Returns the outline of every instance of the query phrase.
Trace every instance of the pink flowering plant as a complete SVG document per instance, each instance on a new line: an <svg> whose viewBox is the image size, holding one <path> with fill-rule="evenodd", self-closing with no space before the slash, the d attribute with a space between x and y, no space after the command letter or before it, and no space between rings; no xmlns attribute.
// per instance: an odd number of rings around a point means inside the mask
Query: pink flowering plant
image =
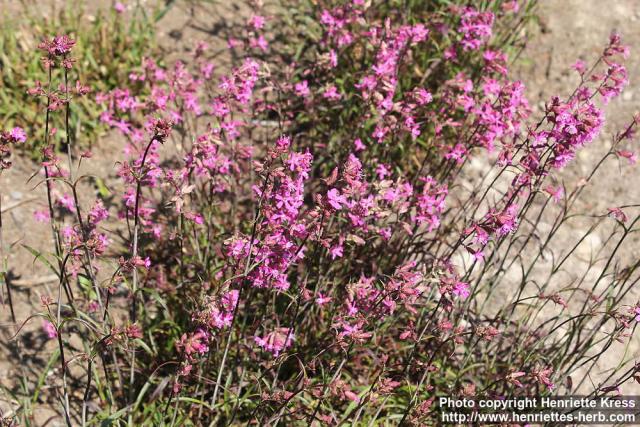
<svg viewBox="0 0 640 427"><path fill-rule="evenodd" d="M74 63L71 73L74 77L80 76L90 84L92 91L111 89L127 82L130 69L139 64L142 58L158 52L154 25L157 15L155 6L147 9L133 3L120 9L117 2L113 7L102 7L95 10L87 2L74 0L64 7L48 5L11 8L11 18L3 19L3 30L0 34L0 44L5 55L0 83L3 93L0 114L4 127L22 126L29 134L37 135L37 131L42 124L41 116L42 104L33 100L28 91L39 83L46 86L48 72L40 64L40 55L32 55L32 49L36 47L44 35L66 34L73 31L76 44L74 51ZM78 145L85 148L93 144L97 136L103 134L106 128L96 119L100 111L99 106L89 98L73 103L70 120L73 135L78 141ZM33 137L21 150L37 158L42 140ZM51 117L54 128L63 129L63 115Z"/></svg>
<svg viewBox="0 0 640 427"><path fill-rule="evenodd" d="M608 152L579 183L561 181L561 173L602 134L605 104L620 94L628 82L624 62L630 51L614 33L591 64L577 63L578 87L549 99L539 114L534 114L525 95L525 83L511 78L509 55L531 6L530 2L496 1L483 8L416 1L380 3L356 0L303 3L276 13L256 2L248 20L227 43L234 59L229 69L220 69L208 44L201 42L186 56L165 65L150 56L131 69L125 86L91 92L91 82L74 80L74 38L65 34L46 39L39 45L48 80L29 89L44 105L39 140L44 144L34 177L45 201L35 219L50 224L52 249L25 248L55 273L58 288L43 298L40 312L24 319L13 314L17 343L25 326L34 321L57 349L40 380L27 377L23 391L15 393L16 421L31 423L33 403L52 405L67 425L113 424L142 425L342 425L438 425L437 396L494 397L581 393L594 396L619 392L638 379L639 365L617 358L596 381L587 375L614 349L628 346L640 317L640 303L628 299L639 278L638 262L622 266L616 257L637 231L638 205L622 204L605 212L579 212L579 196L604 165L635 163L632 141L640 118L635 115L611 140ZM102 110L99 119L121 141L122 155L114 161L117 180L106 197L80 168L96 160L70 137L70 111L77 102L93 102ZM577 279L567 280L567 270L581 242L601 228L611 236ZM1 170L9 167L14 145L34 143L36 137L16 127L0 133ZM588 231L567 245L558 240L562 230L579 220L589 221ZM472 161L486 162L481 177L473 177ZM5 263L3 277L8 296L11 290ZM61 136L52 124L58 119L64 128Z"/></svg>

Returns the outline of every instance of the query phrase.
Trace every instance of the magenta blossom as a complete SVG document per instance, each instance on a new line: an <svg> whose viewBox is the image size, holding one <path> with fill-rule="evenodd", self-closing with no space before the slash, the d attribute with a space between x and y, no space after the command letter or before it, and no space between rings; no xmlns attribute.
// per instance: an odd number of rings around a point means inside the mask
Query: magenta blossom
<svg viewBox="0 0 640 427"><path fill-rule="evenodd" d="M452 293L457 296L463 299L466 299L470 294L469 285L463 282L459 282L454 285L454 286Z"/></svg>
<svg viewBox="0 0 640 427"><path fill-rule="evenodd" d="M276 357L285 349L291 346L294 340L293 332L288 328L277 328L263 337L255 336L254 339L257 345L261 347L264 350L271 353Z"/></svg>
<svg viewBox="0 0 640 427"><path fill-rule="evenodd" d="M9 133L10 139L11 137L12 142L17 143L23 143L26 141L27 137L25 132L22 128L18 127L14 127Z"/></svg>
<svg viewBox="0 0 640 427"><path fill-rule="evenodd" d="M58 332L56 328L51 322L47 320L43 320L43 328L49 339L54 339L58 337Z"/></svg>

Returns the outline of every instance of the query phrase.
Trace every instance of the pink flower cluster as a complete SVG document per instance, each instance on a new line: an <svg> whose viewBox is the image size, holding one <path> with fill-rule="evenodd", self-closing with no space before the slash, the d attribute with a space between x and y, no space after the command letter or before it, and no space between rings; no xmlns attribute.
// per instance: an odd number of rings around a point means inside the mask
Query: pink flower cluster
<svg viewBox="0 0 640 427"><path fill-rule="evenodd" d="M11 167L11 163L8 159L11 154L11 145L21 144L25 142L27 138L25 131L19 127L15 127L8 131L0 131L0 170L7 169Z"/></svg>
<svg viewBox="0 0 640 427"><path fill-rule="evenodd" d="M303 210L304 183L308 178L312 160L311 153L287 152L289 143L288 138L284 137L279 140L275 150L284 157L282 167L271 167L265 164L258 165L265 174L263 185L254 185L253 190L259 200L263 217L251 235L240 235L227 242L227 253L231 260L233 269L238 272L250 269L246 278L252 286L260 288L270 288L285 292L289 288L288 271L289 267L304 256L304 240L309 236L309 219L305 218ZM251 264L256 264L255 268L251 269ZM245 278L238 279L241 283Z"/></svg>
<svg viewBox="0 0 640 427"><path fill-rule="evenodd" d="M491 12L481 12L472 7L466 7L461 11L458 31L461 35L460 44L464 50L477 50L492 36L492 28L494 21L494 14Z"/></svg>

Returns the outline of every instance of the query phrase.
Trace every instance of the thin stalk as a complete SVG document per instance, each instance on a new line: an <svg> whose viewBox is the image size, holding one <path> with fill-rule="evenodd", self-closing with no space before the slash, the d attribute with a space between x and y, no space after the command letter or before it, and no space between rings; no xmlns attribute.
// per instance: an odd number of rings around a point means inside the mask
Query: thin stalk
<svg viewBox="0 0 640 427"><path fill-rule="evenodd" d="M11 287L8 278L7 272L8 268L8 264L5 252L3 230L2 207L2 195L0 192L0 265L0 273L2 276L3 282L5 283L7 291L7 299L11 315L12 321L15 325L16 321L16 318L12 300ZM0 175L1 177L1 170Z"/></svg>
<svg viewBox="0 0 640 427"><path fill-rule="evenodd" d="M135 264L138 256L139 217L139 205L142 186L142 181L144 177L144 168L147 156L153 143L159 140L159 135L154 135L145 148L139 169L141 176L137 177L136 193L135 197L134 214L133 246L132 249L132 259ZM137 297L138 275L137 266L134 265L132 273L132 294L131 323L137 322ZM133 400L135 377L136 354L135 349L132 352L132 357L129 380L130 390L130 400Z"/></svg>

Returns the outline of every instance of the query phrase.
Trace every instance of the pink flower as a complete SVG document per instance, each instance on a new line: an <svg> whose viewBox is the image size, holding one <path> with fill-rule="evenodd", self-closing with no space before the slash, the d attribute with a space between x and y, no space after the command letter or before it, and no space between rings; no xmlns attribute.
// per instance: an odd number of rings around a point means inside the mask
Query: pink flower
<svg viewBox="0 0 640 427"><path fill-rule="evenodd" d="M511 204L499 213L498 213L493 210L487 214L488 222L489 227L501 237L516 231L518 227L518 220L517 216L518 212L518 206L515 204Z"/></svg>
<svg viewBox="0 0 640 427"><path fill-rule="evenodd" d="M138 339L142 338L143 335L142 330L139 325L135 324L131 324L127 326L126 326L124 330L125 335L130 339Z"/></svg>
<svg viewBox="0 0 640 427"><path fill-rule="evenodd" d="M312 155L309 153L301 153L291 152L286 162L287 166L289 166L290 171L295 171L300 173L302 178L306 179L308 177L308 173L312 160Z"/></svg>
<svg viewBox="0 0 640 427"><path fill-rule="evenodd" d="M268 49L269 44L263 35L259 35L257 39L252 37L249 41L252 48L258 48L264 52L266 52Z"/></svg>
<svg viewBox="0 0 640 427"><path fill-rule="evenodd" d="M385 126L377 125L375 129L374 128L373 136L377 141L378 143L382 143L389 131L389 128Z"/></svg>
<svg viewBox="0 0 640 427"><path fill-rule="evenodd" d="M549 390L553 390L555 388L555 384L551 381L550 376L553 372L551 367L543 369L537 369L533 371L530 375L535 381L546 386Z"/></svg>
<svg viewBox="0 0 640 427"><path fill-rule="evenodd" d="M598 91L602 96L605 103L607 103L610 99L619 95L628 83L628 77L626 68L623 65L615 63L611 63L605 75L601 85L598 89Z"/></svg>
<svg viewBox="0 0 640 427"><path fill-rule="evenodd" d="M301 97L307 97L310 93L310 92L307 80L303 80L302 82L296 83L294 88L297 95Z"/></svg>
<svg viewBox="0 0 640 427"><path fill-rule="evenodd" d="M572 68L582 75L583 74L586 72L586 64L585 62L581 60L577 60L571 67Z"/></svg>
<svg viewBox="0 0 640 427"><path fill-rule="evenodd" d="M276 147L278 151L283 153L287 151L289 148L291 144L291 139L290 137L286 135L282 135L277 139L276 143Z"/></svg>
<svg viewBox="0 0 640 427"><path fill-rule="evenodd" d="M625 213L618 207L614 207L616 208L608 208L608 215L622 222L627 222L628 219Z"/></svg>
<svg viewBox="0 0 640 427"><path fill-rule="evenodd" d="M288 328L275 328L277 329L269 333L264 337L255 336L254 339L257 345L266 351L271 353L276 357L285 349L291 346L294 340L293 332Z"/></svg>
<svg viewBox="0 0 640 427"><path fill-rule="evenodd" d="M200 71L202 74L206 79L210 79L212 75L215 68L215 64L211 62L206 62L201 65L200 66Z"/></svg>
<svg viewBox="0 0 640 427"><path fill-rule="evenodd" d="M250 19L248 23L256 30L261 30L264 26L266 21L264 17L259 15L253 15Z"/></svg>
<svg viewBox="0 0 640 427"><path fill-rule="evenodd" d="M114 10L118 13L120 14L124 12L126 8L125 5L120 2L116 2L114 6Z"/></svg>
<svg viewBox="0 0 640 427"><path fill-rule="evenodd" d="M414 91L414 95L419 105L425 105L431 102L433 99L432 95L426 90L422 88L419 88Z"/></svg>
<svg viewBox="0 0 640 427"><path fill-rule="evenodd" d="M43 320L43 328L49 339L53 339L58 337L58 333L56 328L51 322L47 320Z"/></svg>
<svg viewBox="0 0 640 427"><path fill-rule="evenodd" d="M243 43L239 40L234 38L229 38L227 42L227 46L229 49L233 49L239 47L241 47Z"/></svg>
<svg viewBox="0 0 640 427"><path fill-rule="evenodd" d="M329 53L329 63L332 68L334 68L337 66L338 62L338 57L335 51L336 50L331 49Z"/></svg>
<svg viewBox="0 0 640 427"><path fill-rule="evenodd" d="M637 155L635 152L626 150L620 150L615 153L619 156L627 159L629 163L629 164L633 165L637 163Z"/></svg>
<svg viewBox="0 0 640 427"><path fill-rule="evenodd" d="M89 223L94 226L108 218L109 215L107 210L104 206L103 202L101 200L97 200L94 204L88 215Z"/></svg>
<svg viewBox="0 0 640 427"><path fill-rule="evenodd" d="M327 196L327 201L330 206L336 210L341 210L342 206L346 204L346 198L342 195L341 195L339 189L333 188L328 191Z"/></svg>
<svg viewBox="0 0 640 427"><path fill-rule="evenodd" d="M494 79L486 78L485 77L482 87L485 96L496 95L500 94L501 87L500 83Z"/></svg>
<svg viewBox="0 0 640 427"><path fill-rule="evenodd" d="M416 209L415 221L420 225L427 224L430 232L439 227L440 223L440 214L444 211L445 205L445 200L448 193L448 189L446 185L437 183L433 177L428 176L419 178L423 185L421 193L417 194L415 203Z"/></svg>
<svg viewBox="0 0 640 427"><path fill-rule="evenodd" d="M466 299L470 294L469 286L467 283L461 282L457 282L454 286L452 293L457 296L463 299Z"/></svg>
<svg viewBox="0 0 640 427"><path fill-rule="evenodd" d="M34 216L34 219L39 222L46 223L50 222L50 218L49 211L47 210L37 210L33 212Z"/></svg>
<svg viewBox="0 0 640 427"><path fill-rule="evenodd" d="M359 398L357 394L350 390L348 390L344 392L345 396L350 400L354 402L359 402L360 399Z"/></svg>
<svg viewBox="0 0 640 427"><path fill-rule="evenodd" d="M456 49L454 45L453 45L446 48L443 54L444 59L449 60L451 60L457 58L457 54Z"/></svg>
<svg viewBox="0 0 640 427"><path fill-rule="evenodd" d="M244 239L235 238L225 242L225 246L227 246L227 255L233 258L238 260L244 258L248 255L249 249L249 242Z"/></svg>
<svg viewBox="0 0 640 427"><path fill-rule="evenodd" d="M207 343L209 339L209 334L203 330L199 329L194 333L186 334L186 333L182 335L180 341L176 343L176 347L182 352L188 356L186 357L191 357L196 354L202 355L207 353L209 349Z"/></svg>
<svg viewBox="0 0 640 427"><path fill-rule="evenodd" d="M100 307L98 301L93 300L89 303L88 310L88 311L93 313L98 311L98 310Z"/></svg>
<svg viewBox="0 0 640 427"><path fill-rule="evenodd" d="M557 187L559 188L554 188L553 186L549 185L548 186L544 188L544 191L548 193L552 198L555 203L559 203L559 202L562 198L564 194L564 190L562 186Z"/></svg>
<svg viewBox="0 0 640 427"><path fill-rule="evenodd" d="M448 148L448 152L446 153L444 157L449 160L454 160L458 164L462 164L467 151L463 145L458 143L453 147Z"/></svg>
<svg viewBox="0 0 640 427"><path fill-rule="evenodd" d="M337 258L341 258L343 255L343 246L340 242L340 244L333 246L329 251L332 260L334 260Z"/></svg>
<svg viewBox="0 0 640 427"><path fill-rule="evenodd" d="M378 164L376 168L376 172L378 179L383 180L388 176L389 176L391 172L387 166L381 163L379 164Z"/></svg>
<svg viewBox="0 0 640 427"><path fill-rule="evenodd" d="M196 224L200 225L204 224L204 218L199 214L191 212L185 212L184 215L185 219L192 221Z"/></svg>
<svg viewBox="0 0 640 427"><path fill-rule="evenodd" d="M232 290L219 297L207 297L206 301L205 308L195 316L200 324L209 328L213 328L222 329L231 325L233 318L233 313L236 307L239 293L238 290Z"/></svg>
<svg viewBox="0 0 640 427"><path fill-rule="evenodd" d="M518 372L513 372L509 373L506 377L506 381L510 384L512 384L516 386L517 387L523 387L523 384L517 379L526 375L526 373L521 371L516 371Z"/></svg>
<svg viewBox="0 0 640 427"><path fill-rule="evenodd" d="M458 30L462 35L462 39L460 42L464 50L477 50L492 36L492 28L494 20L494 14L490 12L480 12L471 6L464 9L461 17L460 26Z"/></svg>
<svg viewBox="0 0 640 427"><path fill-rule="evenodd" d="M481 262L483 261L485 256L483 251L482 250L478 250L476 251L472 251L472 255L476 261Z"/></svg>
<svg viewBox="0 0 640 427"><path fill-rule="evenodd" d="M26 141L27 137L25 132L22 128L18 127L15 127L9 132L10 138L14 143L23 143Z"/></svg>
<svg viewBox="0 0 640 427"><path fill-rule="evenodd" d="M68 54L77 42L66 35L61 35L59 36L55 36L53 39L49 40L46 39L38 45L38 48L46 52L51 56L62 56Z"/></svg>
<svg viewBox="0 0 640 427"><path fill-rule="evenodd" d="M324 305L331 301L332 299L333 298L323 295L322 293L318 293L318 295L316 298L316 303L320 306Z"/></svg>
<svg viewBox="0 0 640 427"><path fill-rule="evenodd" d="M75 207L75 203L73 198L70 194L66 193L65 192L58 200L58 204L65 208L71 212L73 212Z"/></svg>
<svg viewBox="0 0 640 427"><path fill-rule="evenodd" d="M327 88L323 94L323 97L331 101L341 100L341 96L337 89L335 85L332 85Z"/></svg>

